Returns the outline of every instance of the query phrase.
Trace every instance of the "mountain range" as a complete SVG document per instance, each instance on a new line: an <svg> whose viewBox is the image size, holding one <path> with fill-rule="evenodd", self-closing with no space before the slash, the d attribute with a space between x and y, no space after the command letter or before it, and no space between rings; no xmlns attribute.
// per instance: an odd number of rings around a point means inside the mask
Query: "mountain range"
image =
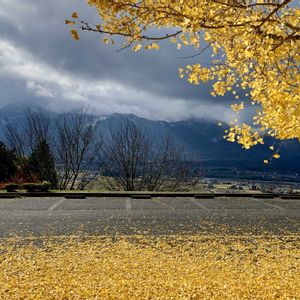
<svg viewBox="0 0 300 300"><path fill-rule="evenodd" d="M273 159L271 165L267 166L263 164L263 160L272 156L272 151L269 150L269 146L275 144L275 148L279 145L278 141L268 138L264 145L258 145L248 150L242 149L242 147L236 143L227 142L224 138L224 128L218 126L217 122L201 119L202 120L192 119L173 122L148 120L131 114L115 114L108 116L96 116L96 123L99 131L105 135L109 132L111 128L115 128L126 118L135 123L151 135L160 136L170 132L178 142L184 144L186 149L192 156L194 160L206 166L210 166L230 168L240 168L244 169L266 171L270 170L284 172L300 172L300 144L297 139L283 142L280 147L281 158L278 160ZM7 122L12 122L21 123L25 118L25 111L28 106L21 104L11 104L0 109L0 140L4 139L3 125ZM59 118L61 114L52 112L50 114L54 122ZM35 111L43 110L40 106L30 106L29 108Z"/></svg>

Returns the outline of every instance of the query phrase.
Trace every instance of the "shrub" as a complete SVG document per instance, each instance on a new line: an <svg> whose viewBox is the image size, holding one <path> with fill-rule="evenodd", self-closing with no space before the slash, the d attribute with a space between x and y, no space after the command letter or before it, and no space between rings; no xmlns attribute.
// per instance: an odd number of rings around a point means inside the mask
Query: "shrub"
<svg viewBox="0 0 300 300"><path fill-rule="evenodd" d="M22 185L24 189L28 191L29 192L48 192L51 186L51 183L46 181L45 181L41 183L25 183Z"/></svg>
<svg viewBox="0 0 300 300"><path fill-rule="evenodd" d="M17 192L15 191L21 187L17 184L13 183L9 183L5 185L5 188L7 192Z"/></svg>
<svg viewBox="0 0 300 300"><path fill-rule="evenodd" d="M34 192L36 188L36 184L34 183L24 183L22 186L23 188L29 192Z"/></svg>
<svg viewBox="0 0 300 300"><path fill-rule="evenodd" d="M46 192L48 192L52 185L51 183L47 181L43 181L41 184L41 191Z"/></svg>

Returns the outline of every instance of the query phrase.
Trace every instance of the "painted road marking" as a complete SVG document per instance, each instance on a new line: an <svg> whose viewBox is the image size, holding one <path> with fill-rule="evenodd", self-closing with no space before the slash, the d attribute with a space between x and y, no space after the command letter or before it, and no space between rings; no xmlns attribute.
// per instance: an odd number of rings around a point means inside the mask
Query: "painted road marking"
<svg viewBox="0 0 300 300"><path fill-rule="evenodd" d="M49 206L48 211L53 211L54 210L66 200L67 199L62 198L64 199L61 199L54 204L50 207Z"/></svg>
<svg viewBox="0 0 300 300"><path fill-rule="evenodd" d="M127 213L131 213L132 208L131 203L131 199L126 199L126 209Z"/></svg>
<svg viewBox="0 0 300 300"><path fill-rule="evenodd" d="M255 199L251 199L257 202L263 203L265 205L269 207L274 208L281 210L285 210L284 208L279 206L275 204L271 204L266 202L263 200Z"/></svg>
<svg viewBox="0 0 300 300"><path fill-rule="evenodd" d="M200 203L194 199L190 199L191 203L192 202L201 208L207 211L209 211L209 207L208 209L204 204Z"/></svg>
<svg viewBox="0 0 300 300"><path fill-rule="evenodd" d="M161 204L162 206L168 208L166 209L170 209L175 210L175 208L171 206L171 203L169 206L161 201L160 200L159 198L155 198L157 199L153 199L153 203L154 202ZM172 201L171 199L170 202Z"/></svg>

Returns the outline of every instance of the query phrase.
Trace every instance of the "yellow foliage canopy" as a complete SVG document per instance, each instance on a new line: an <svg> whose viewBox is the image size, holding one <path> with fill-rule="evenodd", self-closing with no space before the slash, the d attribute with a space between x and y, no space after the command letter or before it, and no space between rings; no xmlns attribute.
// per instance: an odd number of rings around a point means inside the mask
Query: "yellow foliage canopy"
<svg viewBox="0 0 300 300"><path fill-rule="evenodd" d="M259 106L253 124L233 124L227 136L228 140L237 142L247 149L258 143L263 143L263 136L269 135L281 140L297 138L300 142L300 74L299 70L300 60L300 10L298 1L287 0L141 0L88 0L88 4L98 10L101 25L92 25L84 21L77 21L80 29L97 32L111 37L116 35L125 37L124 47L132 47L133 51L139 51L143 45L145 49L159 49L159 41L168 39L179 49L184 46L192 46L200 53L201 42L211 47L213 55L210 67L205 67L199 64L189 65L179 70L181 78L186 76L190 84L212 81L212 95L223 95L227 93L233 93L235 100L241 98L245 103L250 102ZM232 106L235 111L243 110L244 104L240 103ZM149 33L151 28L155 28L158 35ZM159 29L164 29L160 36Z"/></svg>

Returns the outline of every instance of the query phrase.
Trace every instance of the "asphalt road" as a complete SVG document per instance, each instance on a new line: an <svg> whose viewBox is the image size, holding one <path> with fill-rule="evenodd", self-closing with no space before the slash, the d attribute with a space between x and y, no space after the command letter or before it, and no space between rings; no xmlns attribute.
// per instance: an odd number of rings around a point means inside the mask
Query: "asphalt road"
<svg viewBox="0 0 300 300"><path fill-rule="evenodd" d="M234 198L225 197L206 199L171 197L141 199L104 197L100 198L90 197L83 199L67 199L63 197L39 198L24 197L11 199L0 198L0 237L19 236L50 236L78 234L86 235L147 234L167 235L178 234L247 234L251 233L260 234L277 234L300 233L300 200L295 199L287 200L278 198L272 199Z"/></svg>

